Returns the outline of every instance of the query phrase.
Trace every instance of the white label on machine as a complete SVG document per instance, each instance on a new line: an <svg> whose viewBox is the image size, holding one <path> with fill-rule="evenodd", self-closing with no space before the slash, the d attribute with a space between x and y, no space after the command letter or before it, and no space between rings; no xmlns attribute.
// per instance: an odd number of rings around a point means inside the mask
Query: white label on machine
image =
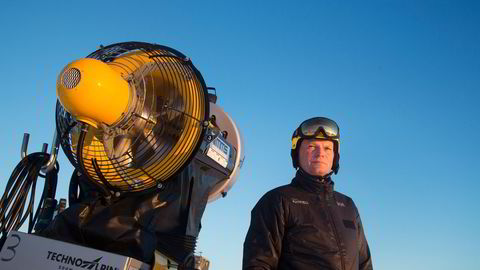
<svg viewBox="0 0 480 270"><path fill-rule="evenodd" d="M206 154L215 161L219 164L225 168L227 167L230 154L230 147L219 138L217 136L209 145L208 149Z"/></svg>
<svg viewBox="0 0 480 270"><path fill-rule="evenodd" d="M146 270L150 269L149 265L132 258L120 255L85 247L24 233L11 230L4 244L0 253L0 269L5 270L33 269L40 270L107 270L122 270L126 269L141 270Z"/></svg>

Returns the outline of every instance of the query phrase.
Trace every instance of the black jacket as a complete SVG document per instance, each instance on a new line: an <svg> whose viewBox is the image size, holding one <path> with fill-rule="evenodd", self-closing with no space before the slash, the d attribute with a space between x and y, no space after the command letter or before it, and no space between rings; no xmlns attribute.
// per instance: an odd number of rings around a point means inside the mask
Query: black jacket
<svg viewBox="0 0 480 270"><path fill-rule="evenodd" d="M279 187L268 192L261 198L252 211L251 216L251 223L244 244L243 269L310 269L333 270L364 270L373 269L369 248L364 233L358 211L352 199L333 190L333 183L330 178L324 182L320 182L299 170L296 176L289 185Z"/></svg>

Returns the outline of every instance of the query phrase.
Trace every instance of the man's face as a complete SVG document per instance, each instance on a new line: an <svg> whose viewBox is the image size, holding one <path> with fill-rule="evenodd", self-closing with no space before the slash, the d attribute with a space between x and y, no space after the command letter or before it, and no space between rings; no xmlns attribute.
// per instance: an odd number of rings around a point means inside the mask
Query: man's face
<svg viewBox="0 0 480 270"><path fill-rule="evenodd" d="M306 172L314 176L324 176L330 172L332 168L334 155L334 146L332 141L325 140L311 139L306 139L301 142L299 153L299 163L301 168Z"/></svg>

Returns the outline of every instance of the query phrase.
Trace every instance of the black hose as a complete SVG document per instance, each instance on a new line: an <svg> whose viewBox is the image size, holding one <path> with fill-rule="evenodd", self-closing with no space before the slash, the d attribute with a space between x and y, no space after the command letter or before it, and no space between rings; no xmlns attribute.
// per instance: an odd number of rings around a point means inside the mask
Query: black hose
<svg viewBox="0 0 480 270"><path fill-rule="evenodd" d="M51 156L47 153L41 152L37 152L28 155L19 162L13 171L8 181L3 195L0 200L0 249L2 246L10 230L19 230L28 217L29 220L28 233L31 233L38 219L46 198L54 199L55 197L58 176L59 166L57 162L53 169L44 176L40 175L41 170ZM37 180L39 176L45 179L43 191L35 211L34 210L36 186Z"/></svg>
<svg viewBox="0 0 480 270"><path fill-rule="evenodd" d="M81 173L86 176L89 181L90 179L90 183L94 185L107 201L109 201L111 197L111 195L108 189L104 186L100 184L89 176L90 175L86 173L86 170L83 162L78 162L78 168L80 172ZM84 143L85 137L87 132L83 127L80 133L77 146L77 160L82 161L83 159L83 153Z"/></svg>

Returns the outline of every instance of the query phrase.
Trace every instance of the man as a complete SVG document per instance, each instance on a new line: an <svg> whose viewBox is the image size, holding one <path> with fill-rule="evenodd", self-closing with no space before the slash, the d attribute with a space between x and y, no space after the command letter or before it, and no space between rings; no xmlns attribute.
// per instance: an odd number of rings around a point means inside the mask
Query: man
<svg viewBox="0 0 480 270"><path fill-rule="evenodd" d="M290 184L276 188L268 192L258 201L251 214L251 223L244 244L243 269L289 269L368 270L373 269L371 256L357 208L351 198L333 190L334 183L331 179L331 175L338 172L340 155L339 150L340 135L338 125L332 120L322 117L315 117L305 121L293 132L291 153L293 165L297 170L296 175Z"/></svg>

